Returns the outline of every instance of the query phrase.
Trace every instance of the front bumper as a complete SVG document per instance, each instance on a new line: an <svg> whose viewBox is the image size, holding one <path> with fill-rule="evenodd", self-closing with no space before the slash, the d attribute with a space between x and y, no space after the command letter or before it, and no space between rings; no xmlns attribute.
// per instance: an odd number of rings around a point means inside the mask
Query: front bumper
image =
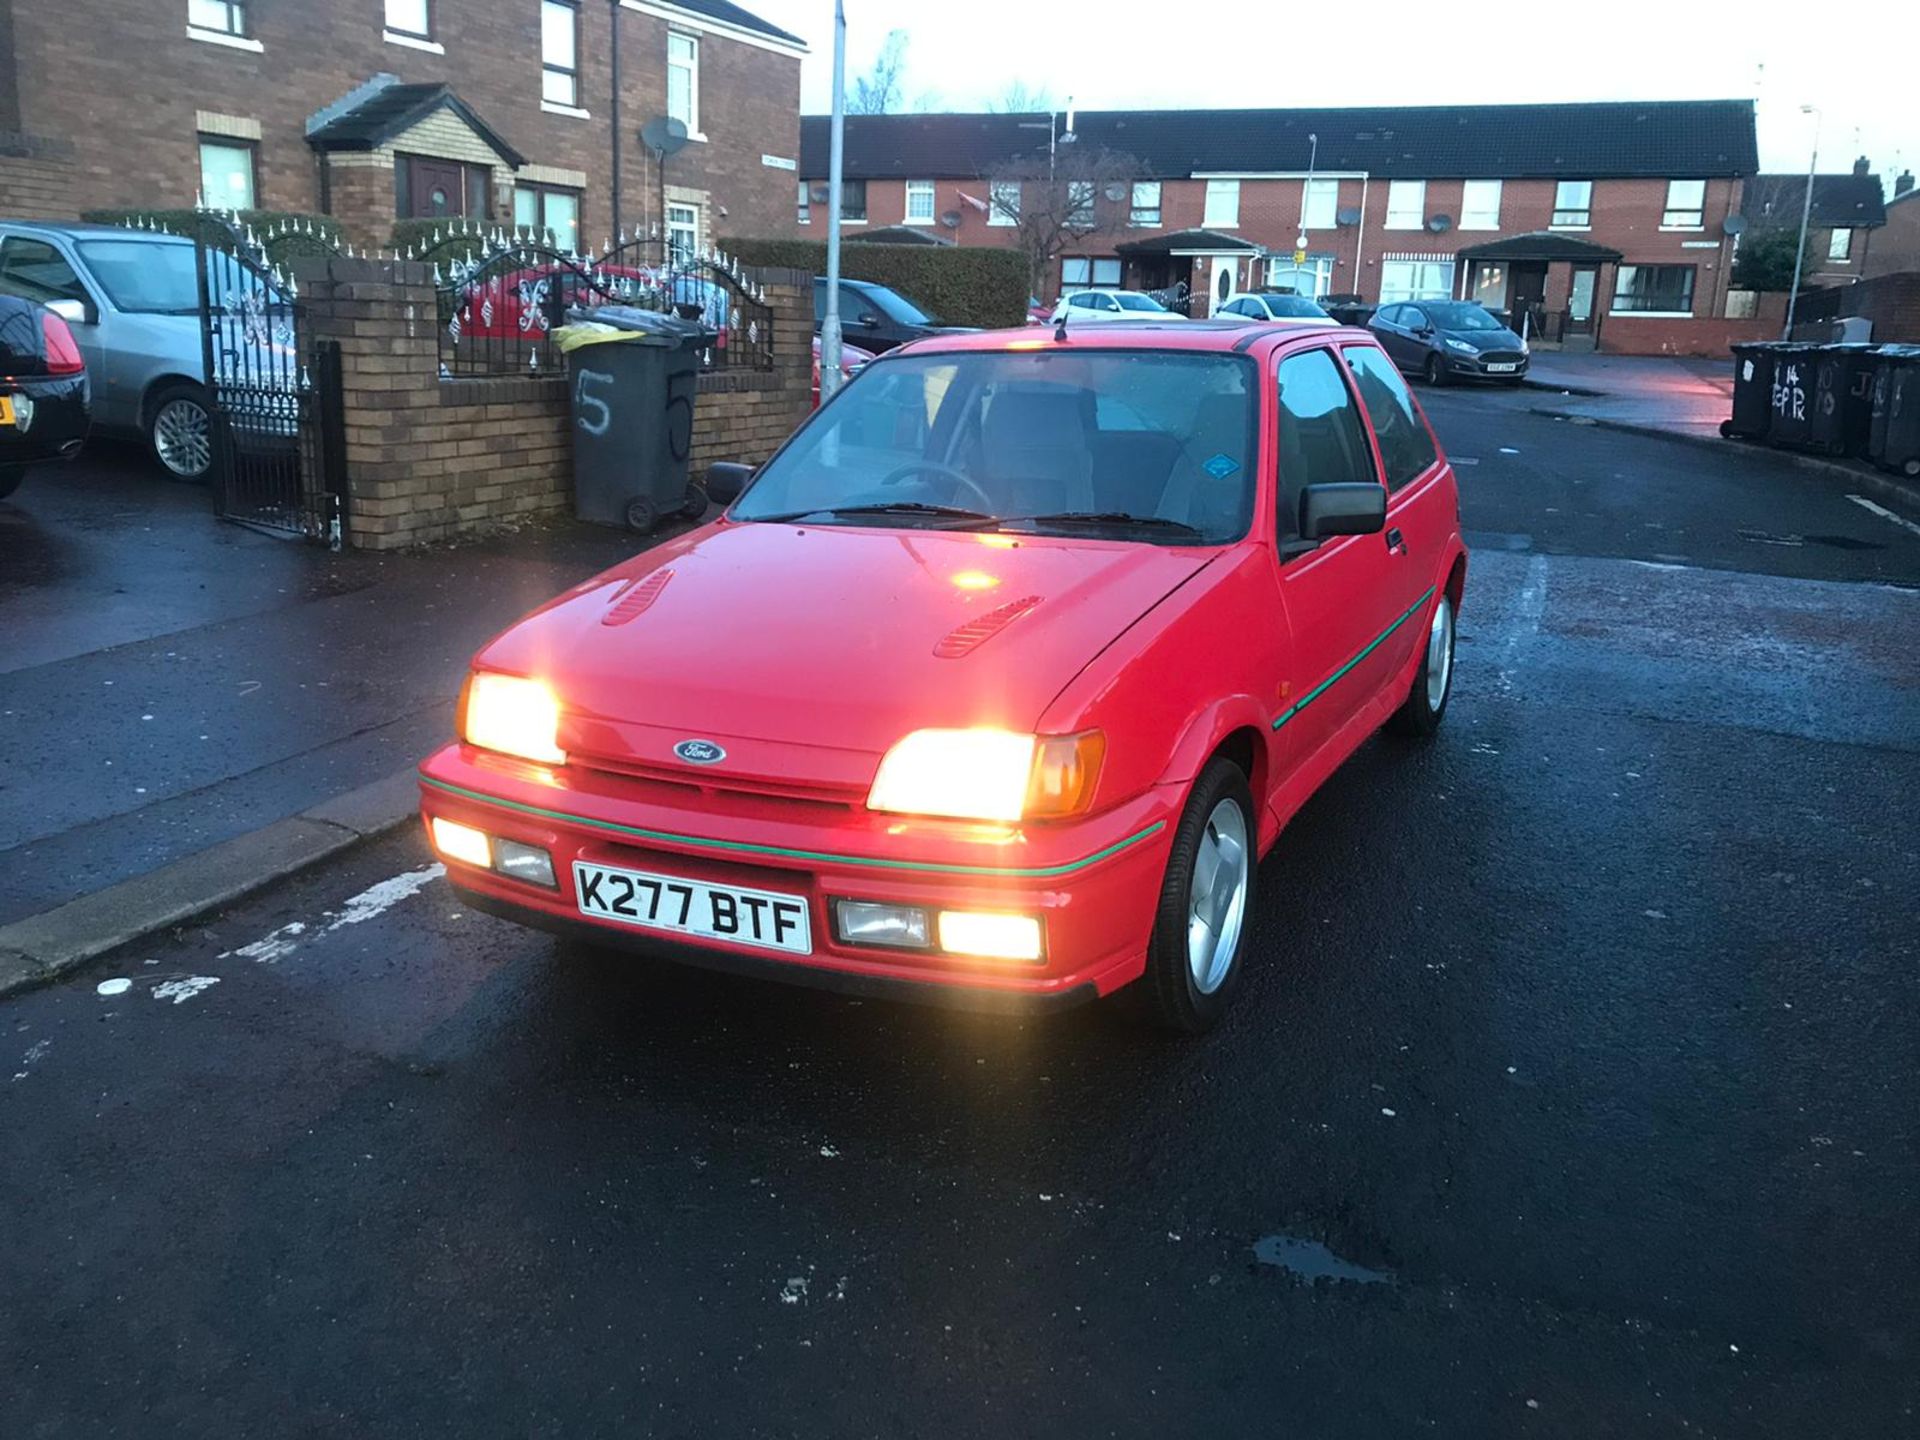
<svg viewBox="0 0 1920 1440"><path fill-rule="evenodd" d="M1443 357L1451 373L1459 377L1513 380L1524 376L1529 368L1531 357L1530 352L1516 355L1511 352L1491 355L1483 354L1470 355L1450 350L1443 352Z"/></svg>
<svg viewBox="0 0 1920 1440"><path fill-rule="evenodd" d="M637 798L621 776L541 770L451 744L427 760L420 773L423 820L440 817L550 852L558 886L546 888L449 859L447 876L463 899L480 908L536 927L695 964L865 994L927 999L992 1009L1063 1005L1110 992L1140 976L1181 797L1173 787L1153 790L1119 807L1063 826L997 827L801 807L801 816L745 816ZM574 860L804 898L810 913L813 951L805 955L630 927L581 913L573 889ZM1045 956L1037 962L1005 961L846 944L833 928L832 902L842 899L947 909L1017 912L1042 917Z"/></svg>

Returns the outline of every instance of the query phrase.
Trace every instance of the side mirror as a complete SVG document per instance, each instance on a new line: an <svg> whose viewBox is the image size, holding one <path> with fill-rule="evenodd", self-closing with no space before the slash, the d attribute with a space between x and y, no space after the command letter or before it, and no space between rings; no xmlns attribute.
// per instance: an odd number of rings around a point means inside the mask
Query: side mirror
<svg viewBox="0 0 1920 1440"><path fill-rule="evenodd" d="M872 312L865 312L855 319L855 324L862 328L870 329L877 328L880 323L880 317Z"/></svg>
<svg viewBox="0 0 1920 1440"><path fill-rule="evenodd" d="M708 469L705 485L707 496L712 502L721 506L729 505L739 498L755 473L755 467L737 462L716 462Z"/></svg>
<svg viewBox="0 0 1920 1440"><path fill-rule="evenodd" d="M46 308L70 324L92 324L97 322L97 313L88 302L77 299L56 299L46 303Z"/></svg>
<svg viewBox="0 0 1920 1440"><path fill-rule="evenodd" d="M1309 485L1303 489L1300 502L1300 534L1305 541L1315 541L1332 536L1377 533L1384 528L1386 516L1386 491L1379 483L1338 482Z"/></svg>

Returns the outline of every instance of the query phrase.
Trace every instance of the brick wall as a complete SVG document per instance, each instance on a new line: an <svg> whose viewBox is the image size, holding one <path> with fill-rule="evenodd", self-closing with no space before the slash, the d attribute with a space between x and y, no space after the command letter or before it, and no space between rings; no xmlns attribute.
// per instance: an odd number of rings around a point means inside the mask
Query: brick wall
<svg viewBox="0 0 1920 1440"><path fill-rule="evenodd" d="M348 541L359 548L389 549L438 540L569 507L572 454L569 396L564 377L440 380L435 292L429 267L418 263L336 259L299 262L294 272L308 307L308 335L313 341L338 340L342 350L344 428L349 489ZM704 374L695 416L693 463L696 477L715 459L763 460L807 414L810 382L811 289L796 272L780 271L762 274L774 312L774 366L771 371Z"/></svg>
<svg viewBox="0 0 1920 1440"><path fill-rule="evenodd" d="M581 5L579 117L542 108L538 5L531 0L443 0L432 7L442 56L384 41L379 0L257 0L248 6L257 51L189 39L184 0L62 0L5 6L12 19L14 64L0 67L18 86L18 111L40 133L71 144L72 210L103 207L191 205L200 187L196 114L204 106L260 123L256 202L265 209L318 210L320 170L304 135L308 118L380 72L410 82L446 82L531 163L582 172L587 178L582 220L595 245L611 228L611 7L603 0ZM691 143L668 163L668 181L709 191L715 235L782 233L793 222L793 173L762 164L762 155L791 159L797 155L800 52L704 28L697 15L672 21L699 38L702 142ZM629 230L657 217L658 173L636 137L640 124L664 111L668 21L644 10L621 8L623 220ZM361 245L384 243L393 218L390 170L381 223L351 236Z"/></svg>
<svg viewBox="0 0 1920 1440"><path fill-rule="evenodd" d="M1743 341L1778 339L1784 322L1786 295L1771 292L1759 294L1752 318L1731 319L1701 315L1677 318L1613 314L1604 320L1599 348L1609 354L1725 357L1731 344Z"/></svg>
<svg viewBox="0 0 1920 1440"><path fill-rule="evenodd" d="M1920 271L1920 196L1910 193L1889 203L1886 210L1886 225L1872 234L1863 267L1868 278L1911 271Z"/></svg>
<svg viewBox="0 0 1920 1440"><path fill-rule="evenodd" d="M0 133L0 215L19 218L70 219L79 216L71 182L72 147L56 139L16 133Z"/></svg>
<svg viewBox="0 0 1920 1440"><path fill-rule="evenodd" d="M1796 306L1795 338L1826 340L1833 321L1846 317L1865 317L1872 322L1872 340L1876 343L1920 343L1920 271L1880 276L1854 285L1803 293Z"/></svg>

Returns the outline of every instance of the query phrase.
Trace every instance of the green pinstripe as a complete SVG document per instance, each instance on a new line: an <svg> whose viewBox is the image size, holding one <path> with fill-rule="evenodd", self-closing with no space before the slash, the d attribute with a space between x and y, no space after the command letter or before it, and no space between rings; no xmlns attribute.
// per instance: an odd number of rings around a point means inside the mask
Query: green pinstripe
<svg viewBox="0 0 1920 1440"><path fill-rule="evenodd" d="M769 856L852 867L1005 878L1049 878L1077 872L1143 842L1165 828L1165 821L1156 821L1139 832L1079 860L1047 867L1007 867L869 858L683 835L634 827L516 802L449 784L421 774L420 783L446 793L525 814L638 839L700 849Z"/></svg>
<svg viewBox="0 0 1920 1440"><path fill-rule="evenodd" d="M1272 730L1278 730L1354 668L1425 606L1435 591L1430 586L1413 605L1332 675L1305 695L1296 703L1272 722Z"/></svg>

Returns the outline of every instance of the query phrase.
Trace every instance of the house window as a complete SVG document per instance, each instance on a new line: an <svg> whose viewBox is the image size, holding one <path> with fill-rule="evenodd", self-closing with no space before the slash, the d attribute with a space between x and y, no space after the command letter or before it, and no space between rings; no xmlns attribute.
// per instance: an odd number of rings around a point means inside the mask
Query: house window
<svg viewBox="0 0 1920 1440"><path fill-rule="evenodd" d="M1090 227L1095 223L1096 196L1094 184L1089 181L1075 181L1068 184L1068 211L1066 221L1069 226Z"/></svg>
<svg viewBox="0 0 1920 1440"><path fill-rule="evenodd" d="M578 98L578 11L575 5L564 0L541 0L541 28L543 75L542 97L545 102L575 108Z"/></svg>
<svg viewBox="0 0 1920 1440"><path fill-rule="evenodd" d="M1235 227L1239 223L1240 182L1236 180L1215 180L1207 181L1202 225L1209 227Z"/></svg>
<svg viewBox="0 0 1920 1440"><path fill-rule="evenodd" d="M1338 179L1314 179L1306 182L1303 195L1302 230L1320 230L1336 228L1339 184Z"/></svg>
<svg viewBox="0 0 1920 1440"><path fill-rule="evenodd" d="M1425 222L1425 180L1392 180L1389 187L1385 229L1421 229Z"/></svg>
<svg viewBox="0 0 1920 1440"><path fill-rule="evenodd" d="M1590 227L1593 182L1585 180L1562 180L1557 183L1551 226L1562 228L1586 228Z"/></svg>
<svg viewBox="0 0 1920 1440"><path fill-rule="evenodd" d="M219 210L245 210L254 208L256 201L256 177L255 150L253 145L224 138L216 139L202 138L199 143L200 161L200 198L206 206Z"/></svg>
<svg viewBox="0 0 1920 1440"><path fill-rule="evenodd" d="M558 247L570 254L580 254L580 232L581 192L575 189L517 182L514 194L515 224L517 228L553 232Z"/></svg>
<svg viewBox="0 0 1920 1440"><path fill-rule="evenodd" d="M1704 226L1705 180L1673 180L1668 183L1666 202L1661 224L1663 228L1700 229Z"/></svg>
<svg viewBox="0 0 1920 1440"><path fill-rule="evenodd" d="M669 31L667 70L667 112L670 118L682 121L690 134L699 134L698 40L694 36Z"/></svg>
<svg viewBox="0 0 1920 1440"><path fill-rule="evenodd" d="M430 0L385 0L385 25L388 32L425 40L431 38Z"/></svg>
<svg viewBox="0 0 1920 1440"><path fill-rule="evenodd" d="M1061 290L1065 292L1092 287L1117 288L1121 281L1121 263L1118 258L1066 257L1061 260Z"/></svg>
<svg viewBox="0 0 1920 1440"><path fill-rule="evenodd" d="M1013 226L1017 224L1021 200L1021 187L1018 181L993 182L990 189L988 224L995 226Z"/></svg>
<svg viewBox="0 0 1920 1440"><path fill-rule="evenodd" d="M667 221L666 230L670 262L677 266L688 266L698 253L699 239L699 212L696 206L670 203L666 208Z"/></svg>
<svg viewBox="0 0 1920 1440"><path fill-rule="evenodd" d="M1162 223L1162 181L1138 181L1133 183L1128 224L1135 226L1156 227Z"/></svg>
<svg viewBox="0 0 1920 1440"><path fill-rule="evenodd" d="M1612 306L1613 312L1677 315L1691 315L1695 274L1694 266L1664 265L1654 266L1622 265L1617 268L1616 285Z"/></svg>
<svg viewBox="0 0 1920 1440"><path fill-rule="evenodd" d="M1388 259L1382 262L1380 304L1385 305L1399 302L1450 298L1452 291L1454 265L1451 259Z"/></svg>
<svg viewBox="0 0 1920 1440"><path fill-rule="evenodd" d="M907 181L906 186L904 216L906 223L931 224L935 218L935 186L933 181Z"/></svg>
<svg viewBox="0 0 1920 1440"><path fill-rule="evenodd" d="M801 225L809 225L811 220L811 206L812 202L810 184L805 180L799 180L797 184L797 223Z"/></svg>
<svg viewBox="0 0 1920 1440"><path fill-rule="evenodd" d="M1837 227L1830 230L1827 258L1833 261L1847 261L1850 257L1852 229L1847 227Z"/></svg>
<svg viewBox="0 0 1920 1440"><path fill-rule="evenodd" d="M243 38L248 32L245 0L188 0L188 23L196 28Z"/></svg>
<svg viewBox="0 0 1920 1440"><path fill-rule="evenodd" d="M1487 180L1467 180L1464 185L1460 229L1465 230L1498 230L1502 193L1502 183L1499 179Z"/></svg>
<svg viewBox="0 0 1920 1440"><path fill-rule="evenodd" d="M841 188L841 218L843 222L864 222L868 219L867 196L867 182L863 180L843 180Z"/></svg>

